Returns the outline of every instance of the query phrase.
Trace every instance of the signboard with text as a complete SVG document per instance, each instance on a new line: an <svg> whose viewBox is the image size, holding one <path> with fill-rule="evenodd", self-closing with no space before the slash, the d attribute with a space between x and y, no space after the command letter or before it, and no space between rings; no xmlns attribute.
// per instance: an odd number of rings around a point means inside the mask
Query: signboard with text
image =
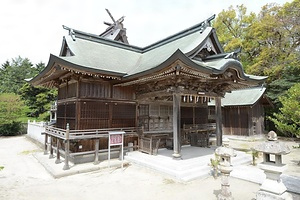
<svg viewBox="0 0 300 200"><path fill-rule="evenodd" d="M111 131L110 133L109 131L108 148L108 156L109 168L110 166L110 160L111 146L115 146L119 145L121 146L120 151L121 158L122 164L122 169L123 167L123 146L124 136L125 132L123 131Z"/></svg>
<svg viewBox="0 0 300 200"><path fill-rule="evenodd" d="M110 140L109 142L110 146L117 145L122 145L123 141L123 134L111 134L109 138Z"/></svg>

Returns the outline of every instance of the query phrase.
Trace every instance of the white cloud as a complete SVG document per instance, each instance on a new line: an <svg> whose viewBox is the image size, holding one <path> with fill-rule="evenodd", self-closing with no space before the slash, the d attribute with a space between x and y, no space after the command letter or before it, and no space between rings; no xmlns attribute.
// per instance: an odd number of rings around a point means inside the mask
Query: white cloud
<svg viewBox="0 0 300 200"><path fill-rule="evenodd" d="M60 50L63 35L68 33L61 27L64 25L80 30L95 34L99 34L104 31L106 27L102 21L111 21L104 8L108 8L116 19L124 15L125 19L124 24L127 29L128 38L130 43L139 46L145 46L157 41L200 22L214 14L218 14L222 9L226 9L231 5L244 4L249 10L258 12L263 5L270 2L277 2L281 4L287 1L282 0L264 0L256 1L242 0L238 1L232 0L223 1L215 0L206 1L200 0L190 0L186 1L178 0L125 0L127 1L115 0L106 1L98 0L86 0L84 1L75 0L1 0L0 5L1 9L0 16L1 37L0 38L0 64L18 56L27 57L35 64L41 61L47 63L50 53L58 55Z"/></svg>

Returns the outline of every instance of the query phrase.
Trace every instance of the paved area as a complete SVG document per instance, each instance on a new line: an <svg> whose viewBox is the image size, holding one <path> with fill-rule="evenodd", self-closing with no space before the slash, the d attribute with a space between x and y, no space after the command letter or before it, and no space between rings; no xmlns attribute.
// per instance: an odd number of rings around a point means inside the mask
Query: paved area
<svg viewBox="0 0 300 200"><path fill-rule="evenodd" d="M206 199L215 199L219 193L221 188L220 183L220 178L214 180L211 176L187 182L178 181L172 177L134 164L126 164L123 169L117 166L109 168L105 168L105 163L102 164L103 168L90 171L60 178L54 178L38 160L37 156L43 157L43 153L41 149L23 136L4 138L0 136L0 166L5 167L0 172L0 199L10 200L15 199L33 200L38 199L131 199ZM259 184L231 177L230 179L231 189L234 199L255 199L255 194L259 189ZM75 173L79 168L86 169L96 167L91 163L89 164L72 166L71 168ZM56 172L62 172L63 163L56 165ZM46 162L51 166L55 165L53 159L49 159L46 155ZM295 175L299 173L299 167L288 173ZM294 195L294 199L300 199L298 195ZM297 150L299 156L299 150Z"/></svg>

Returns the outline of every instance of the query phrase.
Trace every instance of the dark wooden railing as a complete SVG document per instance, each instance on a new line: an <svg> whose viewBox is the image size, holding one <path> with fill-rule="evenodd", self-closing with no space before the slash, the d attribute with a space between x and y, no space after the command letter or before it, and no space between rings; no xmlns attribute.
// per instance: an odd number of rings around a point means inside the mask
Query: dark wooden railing
<svg viewBox="0 0 300 200"><path fill-rule="evenodd" d="M95 139L95 150L87 152L81 152L81 154L84 153L88 154L93 153L95 154L95 158L94 162L95 164L99 163L98 159L99 147L99 139L104 137L109 138L109 132L120 131L125 132L125 135L136 135L143 130L137 127L115 128L99 129L77 130L69 130L69 124L67 124L67 129L62 129L51 126L46 126L44 134L45 134L45 141L44 154L48 154L48 146L50 146L50 154L49 158L53 158L53 150L54 148L52 142L53 142L52 138L50 140L50 144L48 144L48 138L49 137L57 138L63 140L64 145L65 163L63 169L68 171L69 167L69 156L77 153L70 153L70 141L74 140ZM60 163L60 159L61 143L57 139L56 150L57 154L55 163Z"/></svg>
<svg viewBox="0 0 300 200"><path fill-rule="evenodd" d="M66 139L67 133L68 132L69 134L68 139L72 140L79 139L91 139L95 138L108 137L109 132L116 131L123 131L127 134L134 134L138 133L141 129L141 128L134 127L118 128L97 129L79 130L74 130L62 129L50 126L47 126L45 130L45 134L56 137L62 139Z"/></svg>

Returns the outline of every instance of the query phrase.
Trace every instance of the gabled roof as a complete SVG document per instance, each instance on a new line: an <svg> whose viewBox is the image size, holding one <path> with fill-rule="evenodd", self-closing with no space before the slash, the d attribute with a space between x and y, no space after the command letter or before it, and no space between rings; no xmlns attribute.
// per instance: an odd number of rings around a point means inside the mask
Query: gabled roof
<svg viewBox="0 0 300 200"><path fill-rule="evenodd" d="M46 82L41 80L46 74L49 80L51 75L50 71L55 67L59 66L63 69L88 73L92 73L103 76L112 75L118 77L123 80L128 80L133 79L145 74L156 72L172 62L176 59L182 60L197 71L203 72L212 75L217 75L222 73L229 68L233 69L238 73L238 77L245 81L250 81L259 82L264 81L267 77L257 77L248 75L244 73L241 63L237 60L230 57L223 50L218 40L214 29L208 25L208 21L204 21L198 24L162 40L143 48L108 39L97 35L87 33L69 28L64 26L65 29L69 30L69 35L63 38L63 45L60 56L51 55L48 65L43 72L32 80L31 82L35 84L43 84ZM217 54L217 56L213 56L209 59L202 59L198 57L201 50L206 48L213 49L212 54Z"/></svg>
<svg viewBox="0 0 300 200"><path fill-rule="evenodd" d="M85 66L94 69L100 69L114 72L127 74L127 76L133 75L153 68L165 61L174 53L179 49L182 52L186 55L193 51L212 34L213 28L209 27L205 28L201 25L188 30L187 32L181 32L158 42L143 48L125 44L111 40L105 39L95 35L83 35L85 33L74 30L75 36L75 40L70 36L65 37L64 39L70 50L76 56L60 57L60 58L78 65ZM201 30L204 32L199 32Z"/></svg>

